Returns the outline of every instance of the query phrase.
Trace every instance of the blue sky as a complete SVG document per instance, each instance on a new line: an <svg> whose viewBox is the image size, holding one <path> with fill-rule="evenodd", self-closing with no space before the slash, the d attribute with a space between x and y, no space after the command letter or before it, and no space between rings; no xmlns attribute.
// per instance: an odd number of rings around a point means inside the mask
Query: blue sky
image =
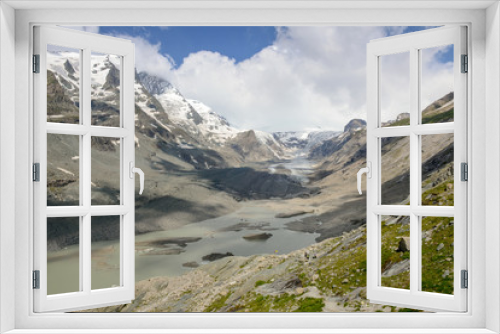
<svg viewBox="0 0 500 334"><path fill-rule="evenodd" d="M276 29L273 27L100 27L100 33L114 35L120 35L143 36L152 44L161 43L160 51L172 57L177 67L182 63L183 59L190 54L203 50L217 52L234 59L238 62L248 58L257 53L264 48L272 44L276 37Z"/></svg>
<svg viewBox="0 0 500 334"><path fill-rule="evenodd" d="M294 131L319 129L340 130L352 118L366 118L366 45L370 40L426 29L431 27L274 27L79 27L86 31L130 39L136 44L136 68L169 81L188 99L201 101L226 118L232 124L242 129L256 129L266 131ZM450 84L451 72L452 48L440 48L428 53L422 66L425 74L425 95L422 99L422 106L430 103L453 90ZM387 84L383 99L387 102L388 118L392 119L408 109L408 90L405 86L408 66L402 61L394 61L384 73Z"/></svg>
<svg viewBox="0 0 500 334"><path fill-rule="evenodd" d="M110 35L120 35L141 36L147 39L151 44L161 43L160 52L167 54L174 60L176 67L182 64L184 58L190 54L203 50L217 52L227 56L236 60L236 62L240 62L251 57L266 47L272 45L275 40L277 35L276 28L271 26L235 27L218 26L194 27L189 26L175 27L114 27L100 26L100 33ZM414 27L404 27L403 33L413 32L427 29L433 27L424 27L416 26ZM390 36L401 33L393 29L387 28L387 35ZM442 56L442 61L449 61L451 56L449 53Z"/></svg>

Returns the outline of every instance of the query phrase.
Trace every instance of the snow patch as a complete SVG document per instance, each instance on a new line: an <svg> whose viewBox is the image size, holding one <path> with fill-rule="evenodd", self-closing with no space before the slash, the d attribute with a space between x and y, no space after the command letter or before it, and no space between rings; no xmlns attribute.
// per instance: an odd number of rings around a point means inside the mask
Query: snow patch
<svg viewBox="0 0 500 334"><path fill-rule="evenodd" d="M75 174L63 168L59 167L57 167L57 169L69 175L74 176L75 176Z"/></svg>

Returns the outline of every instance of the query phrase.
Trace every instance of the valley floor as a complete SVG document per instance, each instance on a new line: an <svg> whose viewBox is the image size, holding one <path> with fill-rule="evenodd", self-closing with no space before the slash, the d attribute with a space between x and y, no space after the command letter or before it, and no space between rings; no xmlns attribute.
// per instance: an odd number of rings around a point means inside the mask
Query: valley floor
<svg viewBox="0 0 500 334"><path fill-rule="evenodd" d="M255 255L246 257L232 256L204 265L181 276L173 277L156 277L136 283L136 299L130 304L90 310L86 312L378 312L415 311L370 303L366 298L366 230L364 226L335 238L330 238L316 244L282 255Z"/></svg>

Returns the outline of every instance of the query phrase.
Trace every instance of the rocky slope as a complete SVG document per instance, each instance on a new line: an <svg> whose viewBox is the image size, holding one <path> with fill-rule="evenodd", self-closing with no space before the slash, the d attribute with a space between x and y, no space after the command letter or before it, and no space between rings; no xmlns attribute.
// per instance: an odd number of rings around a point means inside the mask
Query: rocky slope
<svg viewBox="0 0 500 334"><path fill-rule="evenodd" d="M317 162L316 171L311 177L312 185L319 187L321 192L315 199L315 203L323 208L316 217L307 218L290 224L290 228L302 231L315 231L321 233L320 240L337 235L351 228L364 224L366 208L364 196L358 196L356 188L356 173L360 168L365 167L366 155L366 129L362 120L352 120L345 128L343 133L311 149L309 157ZM423 202L438 205L452 202L454 168L453 163L453 135L448 133L443 135L428 135L422 137L422 159L423 163L422 188L424 193ZM384 171L382 175L382 198L385 204L407 203L409 192L409 138L385 138L382 142L382 162ZM422 121L426 123L446 122L453 121L453 93L449 93L423 110ZM401 118L402 119L389 125L393 126L409 125L409 118ZM436 191L446 193L448 200L437 200ZM343 203L339 207L332 203Z"/></svg>
<svg viewBox="0 0 500 334"><path fill-rule="evenodd" d="M358 227L353 227L347 232L335 233L340 236L326 238L322 241L297 251L281 255L256 255L248 257L227 256L177 277L156 277L136 283L136 298L131 304L95 309L87 312L413 312L414 310L370 303L366 298L366 227L363 223ZM433 217L423 217L422 222L422 287L423 291L453 294L453 218ZM381 243L382 286L409 289L409 217L384 216L381 220L382 239ZM447 154L440 161L438 152L426 160L426 165L439 159L439 166L435 165L424 180L423 205L452 205L453 181L450 162L446 162ZM430 146L439 146L437 142Z"/></svg>
<svg viewBox="0 0 500 334"><path fill-rule="evenodd" d="M284 149L281 144L271 135L260 131L252 130L241 132L227 141L226 145L238 153L241 157L247 161L257 162L268 161L279 161L284 155Z"/></svg>
<svg viewBox="0 0 500 334"><path fill-rule="evenodd" d="M331 238L289 254L242 257L229 256L202 266L178 277L156 277L136 283L136 299L130 304L94 309L87 312L406 312L414 310L370 303L366 298L366 228L362 226L335 238ZM445 238L453 228L453 221L449 218L433 218L422 221L427 236L423 243L423 291L446 293L453 293L453 248L450 240ZM409 228L408 220L402 217L382 221L382 285L390 287L409 289L409 251L400 247Z"/></svg>
<svg viewBox="0 0 500 334"><path fill-rule="evenodd" d="M363 258L366 241L364 226L340 237L327 240L289 254L243 257L227 257L202 266L182 276L171 278L158 277L139 282L136 286L136 298L132 304L89 310L93 312L280 312L287 311L307 312L384 311L392 311L390 307L369 304L365 299L366 291L364 287L359 287L366 276L366 261L357 262L357 258Z"/></svg>

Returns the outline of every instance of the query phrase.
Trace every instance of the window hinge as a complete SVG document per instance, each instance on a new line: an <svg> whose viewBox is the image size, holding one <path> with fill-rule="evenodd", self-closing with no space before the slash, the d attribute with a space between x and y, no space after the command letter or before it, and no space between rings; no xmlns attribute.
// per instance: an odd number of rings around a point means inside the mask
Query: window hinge
<svg viewBox="0 0 500 334"><path fill-rule="evenodd" d="M33 57L33 73L39 73L40 71L40 55L36 54L34 54Z"/></svg>
<svg viewBox="0 0 500 334"><path fill-rule="evenodd" d="M461 181L468 181L468 164L466 163L461 163Z"/></svg>
<svg viewBox="0 0 500 334"><path fill-rule="evenodd" d="M32 276L33 274L32 279L33 283L32 284L33 289L40 289L40 271L38 270L34 270Z"/></svg>
<svg viewBox="0 0 500 334"><path fill-rule="evenodd" d="M468 287L468 271L466 270L461 270L461 288L463 289L467 289Z"/></svg>
<svg viewBox="0 0 500 334"><path fill-rule="evenodd" d="M40 165L39 163L35 163L34 162L33 167L32 174L33 172L32 179L35 182L39 182L40 180Z"/></svg>
<svg viewBox="0 0 500 334"><path fill-rule="evenodd" d="M462 56L461 54L461 73L468 73L468 55L463 54Z"/></svg>

